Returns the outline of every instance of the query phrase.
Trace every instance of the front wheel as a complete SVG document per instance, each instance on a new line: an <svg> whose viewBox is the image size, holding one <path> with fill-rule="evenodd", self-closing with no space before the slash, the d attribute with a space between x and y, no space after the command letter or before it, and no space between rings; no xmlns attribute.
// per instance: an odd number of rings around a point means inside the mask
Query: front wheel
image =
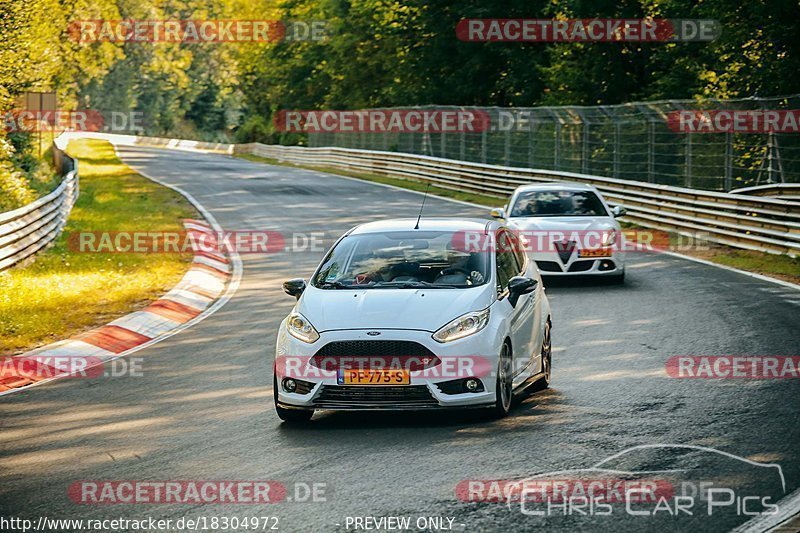
<svg viewBox="0 0 800 533"><path fill-rule="evenodd" d="M512 380L512 367L510 347L507 343L504 343L501 350L498 365L496 384L496 399L494 407L492 409L492 414L494 418L504 418L509 414L511 406L513 393Z"/></svg>
<svg viewBox="0 0 800 533"><path fill-rule="evenodd" d="M274 375L273 382L273 393L276 412L280 419L286 422L295 423L300 423L309 421L312 417L314 413L314 409L288 409L281 407L278 403L278 390L277 377Z"/></svg>

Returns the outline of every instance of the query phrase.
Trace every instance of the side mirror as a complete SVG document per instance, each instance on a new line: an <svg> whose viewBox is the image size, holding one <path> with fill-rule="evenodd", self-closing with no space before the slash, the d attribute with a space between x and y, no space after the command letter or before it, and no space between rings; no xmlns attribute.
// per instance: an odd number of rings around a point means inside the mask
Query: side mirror
<svg viewBox="0 0 800 533"><path fill-rule="evenodd" d="M623 206L619 205L617 205L612 209L612 213L613 217L617 218L623 216L627 213L627 211Z"/></svg>
<svg viewBox="0 0 800 533"><path fill-rule="evenodd" d="M283 289L286 293L299 299L306 287L306 283L304 279L300 278L296 278L283 282Z"/></svg>
<svg viewBox="0 0 800 533"><path fill-rule="evenodd" d="M493 208L490 212L490 216L494 218L500 219L504 219L506 218L506 214L504 208Z"/></svg>
<svg viewBox="0 0 800 533"><path fill-rule="evenodd" d="M521 276L514 276L509 281L509 301L513 307L515 306L520 296L524 294L528 294L534 291L538 285L538 281L532 278L528 278Z"/></svg>

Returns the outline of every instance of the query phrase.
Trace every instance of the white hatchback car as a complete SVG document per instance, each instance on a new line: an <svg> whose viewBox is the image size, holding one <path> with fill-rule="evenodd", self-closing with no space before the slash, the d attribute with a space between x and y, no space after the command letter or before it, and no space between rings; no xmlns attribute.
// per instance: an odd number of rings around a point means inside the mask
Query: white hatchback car
<svg viewBox="0 0 800 533"><path fill-rule="evenodd" d="M545 183L522 186L516 189L505 207L491 210L493 218L501 219L525 241L527 250L544 276L573 275L606 276L613 282L624 283L625 269L624 245L620 224L614 219L625 214L625 209L620 206L611 208L598 190L592 185L576 183Z"/></svg>
<svg viewBox="0 0 800 533"><path fill-rule="evenodd" d="M496 221L430 218L416 224L414 219L389 220L356 226L341 237L328 252L307 285L301 278L284 282L284 290L298 301L279 329L274 370L274 396L278 417L287 421L308 421L316 409L345 410L472 408L490 408L498 417L508 414L514 394L521 393L534 383L543 389L549 385L551 372L550 308L536 265L521 251L515 235ZM482 237L482 247L464 247L465 235Z"/></svg>

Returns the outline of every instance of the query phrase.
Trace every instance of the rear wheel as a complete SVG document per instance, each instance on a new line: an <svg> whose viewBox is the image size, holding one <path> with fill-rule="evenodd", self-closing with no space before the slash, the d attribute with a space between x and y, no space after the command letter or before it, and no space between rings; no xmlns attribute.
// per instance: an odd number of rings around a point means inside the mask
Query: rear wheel
<svg viewBox="0 0 800 533"><path fill-rule="evenodd" d="M276 411L280 419L286 422L295 423L307 422L311 419L314 413L314 409L288 409L281 407L278 403L278 389L277 376L274 375L273 382L273 393Z"/></svg>
<svg viewBox="0 0 800 533"><path fill-rule="evenodd" d="M499 358L496 383L496 398L495 405L492 409L492 415L496 418L502 418L508 415L510 410L513 397L511 353L509 345L504 342Z"/></svg>
<svg viewBox="0 0 800 533"><path fill-rule="evenodd" d="M542 368L541 370L543 375L536 384L536 390L541 390L549 388L551 380L552 363L551 330L550 321L546 322L541 351L542 363Z"/></svg>

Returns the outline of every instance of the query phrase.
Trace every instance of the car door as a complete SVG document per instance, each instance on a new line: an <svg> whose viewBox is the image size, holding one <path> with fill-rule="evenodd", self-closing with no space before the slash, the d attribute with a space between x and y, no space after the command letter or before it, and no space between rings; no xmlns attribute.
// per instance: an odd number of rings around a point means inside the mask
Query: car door
<svg viewBox="0 0 800 533"><path fill-rule="evenodd" d="M541 349L544 331L542 327L543 322L542 309L542 301L544 297L544 286L539 272L534 260L525 252L525 248L520 240L515 248L517 261L523 276L535 279L539 282L534 291L524 297L528 298L526 305L532 309L532 319L529 325L530 337L530 344L528 350L530 357L530 365L529 370L526 374L530 375L541 371ZM520 238L510 231L511 240Z"/></svg>
<svg viewBox="0 0 800 533"><path fill-rule="evenodd" d="M531 372L532 345L534 332L535 312L535 293L521 295L515 306L511 306L509 299L508 283L511 278L522 274L525 267L525 255L517 238L505 229L499 229L496 235L496 261L498 290L499 298L503 299L509 314L510 334L513 357L513 381L514 387L522 382ZM524 263L520 264L520 255Z"/></svg>

